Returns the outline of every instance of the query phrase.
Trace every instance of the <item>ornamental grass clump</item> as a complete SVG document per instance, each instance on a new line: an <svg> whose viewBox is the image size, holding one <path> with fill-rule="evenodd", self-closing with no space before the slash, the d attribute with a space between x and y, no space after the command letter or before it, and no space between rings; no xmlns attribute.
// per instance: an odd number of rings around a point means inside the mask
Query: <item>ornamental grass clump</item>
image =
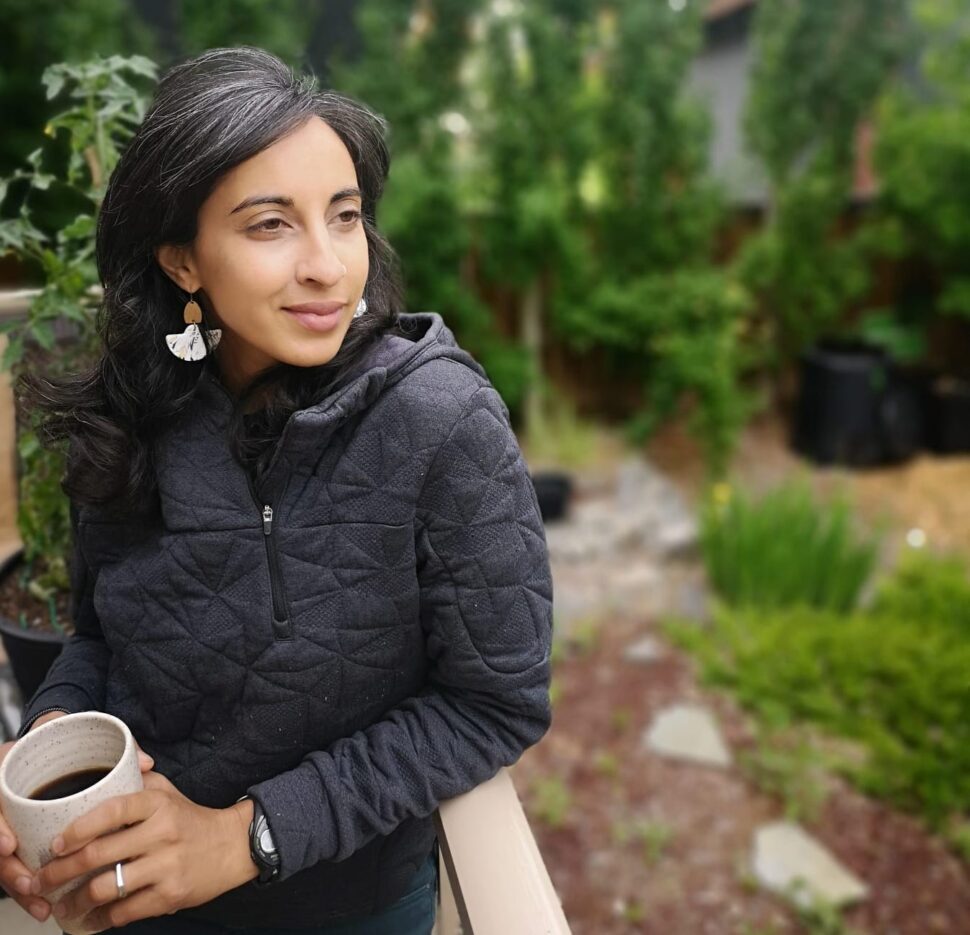
<svg viewBox="0 0 970 935"><path fill-rule="evenodd" d="M848 500L842 494L824 501L815 497L805 481L791 481L777 487L757 500L725 484L714 485L702 512L702 549L709 579L718 596L729 606L768 609L803 606L840 612L853 610L873 570L878 554L878 537L857 531Z"/></svg>

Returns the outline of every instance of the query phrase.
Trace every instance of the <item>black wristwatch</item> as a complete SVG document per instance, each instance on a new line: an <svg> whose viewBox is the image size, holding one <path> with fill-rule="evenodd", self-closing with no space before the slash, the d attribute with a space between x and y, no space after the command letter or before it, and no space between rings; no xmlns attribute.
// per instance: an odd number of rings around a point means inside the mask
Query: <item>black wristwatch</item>
<svg viewBox="0 0 970 935"><path fill-rule="evenodd" d="M248 794L238 798L237 803L249 798L253 804L253 817L249 827L250 856L260 873L254 882L260 886L265 886L274 881L279 874L281 859L272 836L264 813L258 801Z"/></svg>

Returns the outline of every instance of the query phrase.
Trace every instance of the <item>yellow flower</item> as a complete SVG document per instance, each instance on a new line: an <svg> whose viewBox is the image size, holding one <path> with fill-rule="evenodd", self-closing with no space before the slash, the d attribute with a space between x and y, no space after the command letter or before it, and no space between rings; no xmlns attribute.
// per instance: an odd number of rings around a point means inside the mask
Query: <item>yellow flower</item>
<svg viewBox="0 0 970 935"><path fill-rule="evenodd" d="M723 506L730 502L732 493L731 486L725 482L719 482L713 486L713 500L719 505Z"/></svg>
<svg viewBox="0 0 970 935"><path fill-rule="evenodd" d="M55 133L51 123L47 123L45 127L43 132L47 135L52 137L55 136Z"/></svg>

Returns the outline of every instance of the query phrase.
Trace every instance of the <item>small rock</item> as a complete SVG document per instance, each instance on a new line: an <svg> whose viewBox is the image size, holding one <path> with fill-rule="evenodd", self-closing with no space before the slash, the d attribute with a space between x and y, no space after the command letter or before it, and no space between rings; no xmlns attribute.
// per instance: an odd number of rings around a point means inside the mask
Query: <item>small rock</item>
<svg viewBox="0 0 970 935"><path fill-rule="evenodd" d="M814 900L822 900L834 906L840 906L868 897L868 888L814 839L798 826L790 822L778 821L756 829L752 868L758 880L768 889L790 897L799 907L808 908Z"/></svg>
<svg viewBox="0 0 970 935"><path fill-rule="evenodd" d="M656 549L667 559L692 557L696 554L699 542L698 524L691 516L685 516L675 521L664 525L659 531L656 538Z"/></svg>
<svg viewBox="0 0 970 935"><path fill-rule="evenodd" d="M624 652L624 659L631 662L638 663L647 663L655 660L663 655L657 642L653 637L646 636L631 644Z"/></svg>
<svg viewBox="0 0 970 935"><path fill-rule="evenodd" d="M644 736L644 742L648 749L669 757L686 759L706 765L725 767L730 765L731 757L714 719L708 710L700 706L679 704L661 711Z"/></svg>

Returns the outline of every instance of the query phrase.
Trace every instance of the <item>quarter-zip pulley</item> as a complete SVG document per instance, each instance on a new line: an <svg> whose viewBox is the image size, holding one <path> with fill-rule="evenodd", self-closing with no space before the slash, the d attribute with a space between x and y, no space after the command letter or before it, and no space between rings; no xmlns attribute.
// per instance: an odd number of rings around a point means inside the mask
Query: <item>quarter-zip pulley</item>
<svg viewBox="0 0 970 935"><path fill-rule="evenodd" d="M276 639L288 640L293 638L292 624L289 618L288 608L284 588L282 569L273 532L273 523L274 511L270 504L261 504L251 478L249 478L249 487L255 504L261 508L262 526L267 555L272 598L273 611L272 628Z"/></svg>

